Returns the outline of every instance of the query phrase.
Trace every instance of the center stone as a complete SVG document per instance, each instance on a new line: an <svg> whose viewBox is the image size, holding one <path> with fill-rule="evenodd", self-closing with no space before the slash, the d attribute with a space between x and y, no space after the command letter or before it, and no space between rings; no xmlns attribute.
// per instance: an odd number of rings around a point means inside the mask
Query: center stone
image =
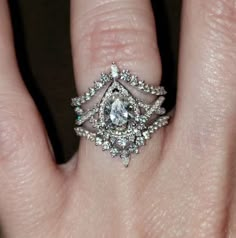
<svg viewBox="0 0 236 238"><path fill-rule="evenodd" d="M127 123L129 114L125 107L124 102L118 98L116 99L115 99L111 106L110 117L111 120L114 125L121 126Z"/></svg>

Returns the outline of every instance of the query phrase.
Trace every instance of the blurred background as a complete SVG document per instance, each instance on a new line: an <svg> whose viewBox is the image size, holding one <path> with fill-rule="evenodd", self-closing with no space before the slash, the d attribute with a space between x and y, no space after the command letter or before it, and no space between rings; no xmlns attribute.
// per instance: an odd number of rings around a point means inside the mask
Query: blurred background
<svg viewBox="0 0 236 238"><path fill-rule="evenodd" d="M15 43L19 65L24 80L41 113L53 145L56 155L58 163L64 163L70 158L77 148L78 140L73 131L75 115L70 105L70 98L76 95L73 73L70 40L70 1L60 0L39 0L35 1L29 0L10 0L9 2L15 37ZM169 94L166 106L170 109L175 104L176 80L180 18L181 0L156 0L152 2L157 24L158 39L163 65L163 83L167 88Z"/></svg>

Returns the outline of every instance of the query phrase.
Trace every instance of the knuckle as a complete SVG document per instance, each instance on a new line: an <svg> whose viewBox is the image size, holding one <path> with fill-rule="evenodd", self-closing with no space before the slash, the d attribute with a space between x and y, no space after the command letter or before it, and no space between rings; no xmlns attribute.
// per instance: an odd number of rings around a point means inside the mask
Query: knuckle
<svg viewBox="0 0 236 238"><path fill-rule="evenodd" d="M78 24L77 28L79 33L76 40L76 44L79 45L79 50L86 59L92 64L104 66L114 60L121 61L125 63L131 60L146 60L155 57L157 47L155 35L153 31L154 26L152 17L149 17L150 14L146 14L145 10L139 7L135 7L117 8L115 10L111 10L111 5L100 8L96 8L86 14L78 21L74 22L74 24Z"/></svg>

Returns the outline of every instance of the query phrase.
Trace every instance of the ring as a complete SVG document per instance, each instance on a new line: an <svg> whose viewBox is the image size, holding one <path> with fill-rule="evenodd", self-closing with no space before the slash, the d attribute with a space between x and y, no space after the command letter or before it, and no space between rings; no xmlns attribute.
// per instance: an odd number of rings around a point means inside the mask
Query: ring
<svg viewBox="0 0 236 238"><path fill-rule="evenodd" d="M162 106L167 93L163 86L158 87L146 84L144 81L138 79L138 76L131 74L129 70L120 70L116 64L112 63L110 72L101 74L100 79L94 82L94 86L90 88L84 95L72 99L71 105L75 108L75 112L77 116L76 121L76 126L75 131L78 136L86 138L95 143L96 146L101 146L103 151L109 151L112 157L120 157L125 167L128 167L132 154L138 154L140 147L144 146L154 132L169 124L170 115L166 115L166 110ZM148 103L143 100L136 97L130 92L135 91L148 95L153 98L152 103ZM83 104L88 104L95 96L103 95L98 103L90 108L81 107ZM102 95L102 89L104 91Z"/></svg>

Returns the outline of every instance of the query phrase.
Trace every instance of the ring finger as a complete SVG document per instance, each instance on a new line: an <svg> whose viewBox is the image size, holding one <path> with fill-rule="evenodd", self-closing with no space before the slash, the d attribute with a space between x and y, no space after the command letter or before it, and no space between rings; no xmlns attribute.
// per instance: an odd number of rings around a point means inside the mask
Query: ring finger
<svg viewBox="0 0 236 238"><path fill-rule="evenodd" d="M72 43L74 64L76 83L79 94L86 92L89 87L91 87L101 72L107 69L114 60L122 68L128 68L133 72L138 74L140 78L150 84L159 85L161 77L161 66L156 37L155 26L151 5L149 0L109 0L105 1L97 0L90 0L86 1L80 0L72 0L72 17L71 21L72 31ZM103 176L109 172L113 177L120 173L114 173L117 169L117 163L112 160L105 157L110 157L108 153L102 152L100 148L96 148L92 143L82 140L80 145L79 156L79 165L77 170L82 174L92 173L96 170L96 176ZM146 169L154 168L161 146L161 142L163 139L163 133L159 132L146 147L141 154L141 159L136 160L132 167L136 172L140 172ZM121 164L119 168L123 172L123 167ZM121 179L120 175L115 178ZM98 173L97 168L100 168Z"/></svg>

